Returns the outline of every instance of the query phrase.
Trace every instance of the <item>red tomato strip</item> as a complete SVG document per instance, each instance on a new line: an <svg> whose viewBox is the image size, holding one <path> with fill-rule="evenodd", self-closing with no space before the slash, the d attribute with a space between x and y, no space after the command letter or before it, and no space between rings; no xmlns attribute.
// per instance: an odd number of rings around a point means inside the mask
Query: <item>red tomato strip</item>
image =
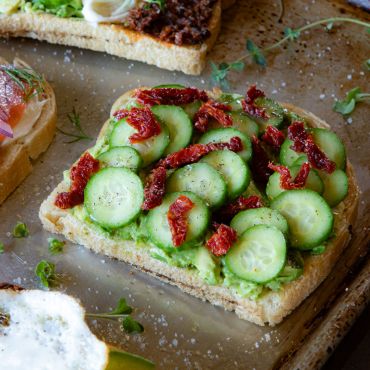
<svg viewBox="0 0 370 370"><path fill-rule="evenodd" d="M85 153L79 160L76 165L72 167L70 175L72 182L69 192L63 192L58 194L55 201L56 206L62 209L67 209L83 203L84 199L84 190L87 183L93 174L99 170L99 161L93 158L89 153Z"/></svg>
<svg viewBox="0 0 370 370"><path fill-rule="evenodd" d="M284 135L280 130L273 126L269 125L266 129L265 132L262 137L262 140L269 145L276 151L279 151L281 146L283 143L285 139Z"/></svg>
<svg viewBox="0 0 370 370"><path fill-rule="evenodd" d="M190 210L194 207L194 203L187 197L181 194L170 206L167 215L167 217L171 232L172 236L172 241L175 247L178 247L183 244L186 238L188 227L187 215Z"/></svg>
<svg viewBox="0 0 370 370"><path fill-rule="evenodd" d="M296 121L291 124L288 128L288 138L293 141L292 149L297 152L303 152L307 155L309 162L313 168L331 173L335 170L336 166L334 162L327 158L327 157L314 142L313 138L311 134L307 133L302 122Z"/></svg>
<svg viewBox="0 0 370 370"><path fill-rule="evenodd" d="M210 100L210 101L204 103L194 117L194 125L197 130L204 133L207 129L211 117L223 125L221 126L227 127L232 126L233 122L231 116L225 112L231 111L231 107L228 105L216 102Z"/></svg>
<svg viewBox="0 0 370 370"><path fill-rule="evenodd" d="M273 163L269 163L269 168L276 172L280 173L280 185L283 189L287 190L305 188L306 181L310 171L310 167L309 163L303 163L297 175L293 181L292 179L290 171L287 167L280 165L274 165Z"/></svg>
<svg viewBox="0 0 370 370"><path fill-rule="evenodd" d="M148 180L144 189L144 202L142 206L142 210L149 210L154 208L160 205L165 194L166 173L166 169L162 166L161 166L154 169L149 176Z"/></svg>
<svg viewBox="0 0 370 370"><path fill-rule="evenodd" d="M255 182L262 185L266 185L268 181L269 177L273 172L268 166L270 161L269 157L267 153L264 149L261 143L257 137L253 135L252 140L252 148L253 152L251 162L251 168Z"/></svg>
<svg viewBox="0 0 370 370"><path fill-rule="evenodd" d="M161 128L150 108L148 107L138 108L134 107L130 110L123 109L114 113L114 117L119 120L125 118L126 118L128 124L137 130L138 132L134 134L129 137L130 143L134 144L142 142L148 139L161 133Z"/></svg>
<svg viewBox="0 0 370 370"><path fill-rule="evenodd" d="M223 224L219 224L216 231L206 243L206 247L216 256L220 256L225 255L237 239L237 234L235 230L229 226Z"/></svg>
<svg viewBox="0 0 370 370"><path fill-rule="evenodd" d="M241 196L237 198L237 199L221 208L217 213L216 218L221 220L225 222L229 222L236 214L243 210L255 208L259 208L263 206L261 199L257 196L253 196L247 197Z"/></svg>
<svg viewBox="0 0 370 370"><path fill-rule="evenodd" d="M139 90L134 94L139 103L146 105L179 105L188 104L198 100L207 101L208 97L205 91L198 90L197 88L158 88L147 90Z"/></svg>
<svg viewBox="0 0 370 370"><path fill-rule="evenodd" d="M256 85L252 85L246 92L246 96L244 100L242 100L242 107L244 111L245 112L250 115L256 117L263 119L267 119L269 118L264 109L262 108L257 107L254 102L259 97L263 97L265 96L264 92L256 88Z"/></svg>

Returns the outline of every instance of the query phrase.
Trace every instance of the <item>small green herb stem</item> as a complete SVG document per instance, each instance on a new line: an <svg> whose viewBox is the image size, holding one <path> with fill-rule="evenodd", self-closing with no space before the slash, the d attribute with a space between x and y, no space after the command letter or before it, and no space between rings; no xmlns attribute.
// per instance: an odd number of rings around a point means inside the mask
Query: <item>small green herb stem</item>
<svg viewBox="0 0 370 370"><path fill-rule="evenodd" d="M86 317L93 318L110 319L115 319L124 318L130 315L128 314L98 314L88 313L87 312Z"/></svg>
<svg viewBox="0 0 370 370"><path fill-rule="evenodd" d="M370 98L370 93L361 93L357 99L359 101L364 101Z"/></svg>

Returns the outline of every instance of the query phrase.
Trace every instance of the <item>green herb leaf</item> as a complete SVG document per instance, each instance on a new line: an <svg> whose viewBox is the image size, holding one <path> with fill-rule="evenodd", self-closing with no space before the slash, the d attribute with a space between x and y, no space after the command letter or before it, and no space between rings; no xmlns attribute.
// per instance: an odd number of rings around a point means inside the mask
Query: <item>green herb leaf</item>
<svg viewBox="0 0 370 370"><path fill-rule="evenodd" d="M161 11L163 11L165 7L166 3L166 1L164 0L144 0L146 3L151 4L157 4L159 7Z"/></svg>
<svg viewBox="0 0 370 370"><path fill-rule="evenodd" d="M242 71L244 69L245 65L245 63L241 61L236 61L230 64L230 68L236 71Z"/></svg>
<svg viewBox="0 0 370 370"><path fill-rule="evenodd" d="M228 89L229 85L227 80L227 76L229 71L230 66L226 63L221 63L218 67L214 62L210 61L211 69L211 79L214 84L219 86L223 89Z"/></svg>
<svg viewBox="0 0 370 370"><path fill-rule="evenodd" d="M365 65L368 71L370 71L370 59L369 59L365 61Z"/></svg>
<svg viewBox="0 0 370 370"><path fill-rule="evenodd" d="M144 329L142 325L131 317L132 316L127 316L122 322L122 327L126 332L130 334L133 333L139 333L143 332Z"/></svg>
<svg viewBox="0 0 370 370"><path fill-rule="evenodd" d="M294 41L298 39L300 35L300 31L299 30L295 30L288 27L284 29L284 34L289 40Z"/></svg>
<svg viewBox="0 0 370 370"><path fill-rule="evenodd" d="M249 53L256 64L261 65L261 66L266 67L267 65L267 63L264 55L262 51L252 40L248 39L246 44L246 48Z"/></svg>
<svg viewBox="0 0 370 370"><path fill-rule="evenodd" d="M14 228L12 233L13 237L18 238L23 238L28 236L29 235L29 231L25 223L19 222L18 221L16 225Z"/></svg>
<svg viewBox="0 0 370 370"><path fill-rule="evenodd" d="M120 298L115 309L110 312L109 314L114 315L126 314L130 314L132 311L132 307L129 306L126 301L125 298Z"/></svg>
<svg viewBox="0 0 370 370"><path fill-rule="evenodd" d="M346 95L345 99L336 101L333 106L333 110L343 115L347 115L353 112L356 106L356 103L361 102L363 102L370 99L370 94L368 93L362 93L360 88L356 87L349 91Z"/></svg>
<svg viewBox="0 0 370 370"><path fill-rule="evenodd" d="M312 255L318 255L323 254L326 250L326 246L322 245L319 246L315 247L310 251L311 256Z"/></svg>
<svg viewBox="0 0 370 370"><path fill-rule="evenodd" d="M0 244L0 254L4 253L5 249L5 247L3 243L1 241Z"/></svg>
<svg viewBox="0 0 370 370"><path fill-rule="evenodd" d="M333 27L334 23L335 22L331 22L327 23L325 27L327 31L331 31Z"/></svg>
<svg viewBox="0 0 370 370"><path fill-rule="evenodd" d="M45 260L41 260L37 265L35 269L35 273L38 278L39 278L41 283L43 286L48 288L55 285L58 279L58 278L55 272L55 264L52 263Z"/></svg>
<svg viewBox="0 0 370 370"><path fill-rule="evenodd" d="M51 254L55 255L63 252L63 247L64 249L65 242L54 238L48 238L48 249Z"/></svg>

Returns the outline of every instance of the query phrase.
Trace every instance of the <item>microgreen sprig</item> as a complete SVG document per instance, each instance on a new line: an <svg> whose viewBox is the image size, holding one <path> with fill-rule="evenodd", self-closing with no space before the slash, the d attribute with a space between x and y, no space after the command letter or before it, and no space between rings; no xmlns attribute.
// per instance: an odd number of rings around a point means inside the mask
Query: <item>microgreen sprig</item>
<svg viewBox="0 0 370 370"><path fill-rule="evenodd" d="M29 230L26 224L22 222L17 222L12 232L13 237L18 238L23 238L28 236L29 234Z"/></svg>
<svg viewBox="0 0 370 370"><path fill-rule="evenodd" d="M41 260L37 265L35 269L35 273L38 278L39 278L42 285L47 288L52 287L56 285L60 277L61 276L57 274L55 270L55 264L52 263L45 260Z"/></svg>
<svg viewBox="0 0 370 370"><path fill-rule="evenodd" d="M351 23L365 27L368 29L370 28L370 23L353 18L341 17L332 17L330 18L321 19L298 28L294 29L287 27L284 31L284 37L277 42L264 48L259 48L252 40L248 39L246 43L246 49L248 53L231 63L223 62L217 66L214 62L211 62L211 78L214 84L218 85L222 88L228 88L229 85L227 80L229 72L233 70L236 71L241 71L245 65L245 60L252 59L257 64L263 67L267 67L267 63L265 55L269 52L280 47L285 43L297 40L304 31L317 27L321 25L325 25L328 31L332 29L334 23Z"/></svg>
<svg viewBox="0 0 370 370"><path fill-rule="evenodd" d="M48 238L48 249L51 254L54 255L62 253L64 248L65 242L54 238Z"/></svg>
<svg viewBox="0 0 370 370"><path fill-rule="evenodd" d="M352 113L355 108L357 103L362 102L370 102L370 93L362 93L360 88L356 87L349 91L346 95L345 99L336 101L333 106L333 110L345 116L351 113Z"/></svg>
<svg viewBox="0 0 370 370"><path fill-rule="evenodd" d="M125 298L120 298L117 305L115 309L107 313L101 313L95 314L91 313L87 313L86 316L90 318L103 319L117 320L117 319L121 322L121 326L123 330L130 334L131 333L141 333L144 329L142 325L130 316L133 310L126 302Z"/></svg>
<svg viewBox="0 0 370 370"><path fill-rule="evenodd" d="M86 134L81 125L81 121L80 116L75 107L73 107L71 114L67 114L68 119L73 126L74 126L77 131L77 133L73 133L65 131L59 128L58 127L58 131L67 136L73 138L72 140L68 141L65 142L69 144L77 142L81 140L92 140L92 138Z"/></svg>

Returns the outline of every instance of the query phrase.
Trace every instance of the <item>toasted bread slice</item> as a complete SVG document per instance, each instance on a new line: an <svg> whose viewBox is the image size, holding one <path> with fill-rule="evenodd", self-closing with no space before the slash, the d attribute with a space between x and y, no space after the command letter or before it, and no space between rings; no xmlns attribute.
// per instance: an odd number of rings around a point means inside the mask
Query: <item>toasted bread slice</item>
<svg viewBox="0 0 370 370"><path fill-rule="evenodd" d="M58 193L69 190L69 186L65 181L61 182L46 200L42 203L39 214L44 227L50 232L62 234L71 241L83 245L97 253L101 253L114 258L127 262L152 275L175 286L190 294L231 311L235 311L239 317L260 325L268 324L272 326L276 325L305 299L328 276L350 239L349 229L354 221L357 211L358 198L359 194L351 164L347 163L347 173L349 180L349 189L348 196L333 210L335 214L334 232L336 237L329 242L325 253L317 256L308 256L305 260L303 275L293 282L284 284L281 290L277 292L270 291L256 300L240 297L227 287L210 285L200 278L196 271L172 266L151 257L149 253L149 248L144 245L128 241L118 241L106 237L87 224L74 217L72 213L54 206L54 202ZM311 113L288 104L284 104L284 107L306 119L307 124L313 127L329 128L328 124ZM112 108L112 113L119 109L133 93L129 92L121 96L114 104ZM101 130L98 140L104 133L108 126L108 121Z"/></svg>
<svg viewBox="0 0 370 370"><path fill-rule="evenodd" d="M0 341L1 367L10 370L22 369L26 368L30 370L48 369L59 370L73 369L90 370L102 370L106 368L108 361L108 346L96 338L91 332L84 320L85 312L81 305L73 298L63 293L37 290L23 290L7 284L0 284Z"/></svg>
<svg viewBox="0 0 370 370"><path fill-rule="evenodd" d="M3 145L0 142L0 205L32 171L32 160L34 160L47 149L54 136L56 124L56 103L54 93L50 85L46 81L44 86L45 100L41 113L37 120L34 124L30 132L26 135L13 140ZM29 68L27 64L16 58L14 62L20 65ZM0 58L0 64L7 65L6 61Z"/></svg>
<svg viewBox="0 0 370 370"><path fill-rule="evenodd" d="M214 7L212 16L209 23L210 37L202 44L191 46L180 46L162 41L157 38L131 30L117 24L103 24L95 25L82 19L72 18L62 18L44 13L34 13L18 12L11 15L0 15L0 36L28 37L47 42L106 52L110 54L155 65L164 69L181 71L187 74L199 75L205 66L207 53L212 47L215 42L219 32L221 20L221 1L218 0Z"/></svg>

